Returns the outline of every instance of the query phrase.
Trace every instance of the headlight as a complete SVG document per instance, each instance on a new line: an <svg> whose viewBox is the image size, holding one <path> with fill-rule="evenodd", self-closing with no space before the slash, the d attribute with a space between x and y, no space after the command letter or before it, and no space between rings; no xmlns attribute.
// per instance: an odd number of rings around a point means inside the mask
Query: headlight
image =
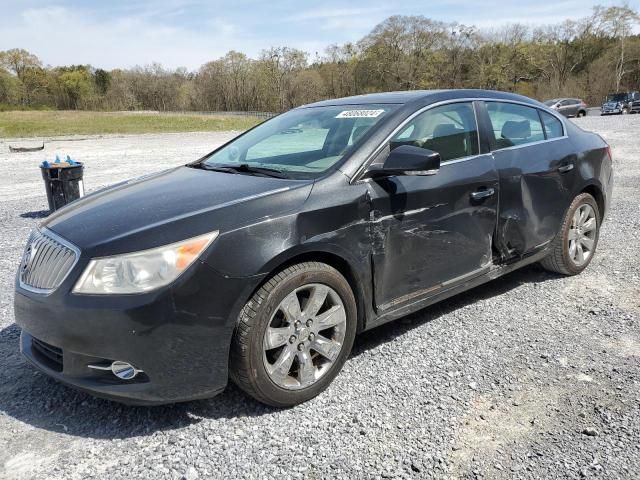
<svg viewBox="0 0 640 480"><path fill-rule="evenodd" d="M131 294L147 292L169 284L179 277L217 237L219 232L215 231L211 233L157 248L121 255L92 259L73 289L73 293L86 294Z"/></svg>

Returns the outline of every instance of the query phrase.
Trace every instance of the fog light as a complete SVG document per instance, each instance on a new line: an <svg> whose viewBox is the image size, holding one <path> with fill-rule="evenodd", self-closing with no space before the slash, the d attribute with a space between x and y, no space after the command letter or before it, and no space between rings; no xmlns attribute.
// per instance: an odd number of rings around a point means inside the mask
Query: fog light
<svg viewBox="0 0 640 480"><path fill-rule="evenodd" d="M130 380L135 378L139 373L143 373L143 371L136 368L132 365L127 362L121 361L114 361L110 364L96 365L88 365L88 368L97 370L110 371L117 377L123 380Z"/></svg>
<svg viewBox="0 0 640 480"><path fill-rule="evenodd" d="M114 361L111 366L112 373L119 378L125 380L129 380L134 378L140 372L129 363L120 361Z"/></svg>

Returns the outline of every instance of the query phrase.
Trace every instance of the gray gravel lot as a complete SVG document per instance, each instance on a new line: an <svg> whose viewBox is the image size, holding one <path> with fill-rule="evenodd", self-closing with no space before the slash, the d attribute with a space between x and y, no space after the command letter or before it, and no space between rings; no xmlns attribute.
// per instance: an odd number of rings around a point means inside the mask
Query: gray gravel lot
<svg viewBox="0 0 640 480"><path fill-rule="evenodd" d="M590 267L579 277L564 278L531 266L360 337L343 371L329 389L315 400L288 410L276 410L257 404L231 385L224 394L210 400L150 409L128 407L93 398L60 385L29 367L18 353L19 330L13 323L13 277L26 237L42 216L46 201L37 167L44 153L10 154L6 143L0 143L0 212L3 253L0 262L0 478L106 478L452 478L637 478L640 461L640 254L640 162L637 144L640 133L640 116L586 117L575 122L600 133L613 147L616 178L613 206L603 227L597 253ZM87 189L195 159L232 134L188 134L124 136L48 143L44 154L50 158L57 152L85 161Z"/></svg>

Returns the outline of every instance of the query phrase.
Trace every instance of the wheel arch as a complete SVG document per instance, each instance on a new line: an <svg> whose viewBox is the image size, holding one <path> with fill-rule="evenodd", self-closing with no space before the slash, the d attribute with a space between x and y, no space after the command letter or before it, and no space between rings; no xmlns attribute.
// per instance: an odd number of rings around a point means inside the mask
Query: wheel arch
<svg viewBox="0 0 640 480"><path fill-rule="evenodd" d="M267 272L263 279L256 287L249 297L250 298L276 273L292 265L300 263L313 261L324 263L334 268L344 276L350 286L355 298L357 310L357 333L361 332L364 328L366 323L366 298L364 287L366 280L363 273L358 273L354 261L347 259L347 255L336 252L323 249L306 249L300 250L294 249L284 252L267 264L263 270Z"/></svg>
<svg viewBox="0 0 640 480"><path fill-rule="evenodd" d="M591 195L596 201L598 208L599 217L601 223L603 221L605 213L605 202L604 195L601 188L593 183L584 187L579 193L587 193Z"/></svg>

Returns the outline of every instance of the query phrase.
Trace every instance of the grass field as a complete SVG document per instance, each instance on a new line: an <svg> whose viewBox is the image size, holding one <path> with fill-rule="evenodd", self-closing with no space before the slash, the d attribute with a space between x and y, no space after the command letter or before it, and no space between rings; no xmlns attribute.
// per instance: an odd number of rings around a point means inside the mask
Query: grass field
<svg viewBox="0 0 640 480"><path fill-rule="evenodd" d="M67 111L12 111L8 112L0 112L0 138L31 137L43 137L82 134L111 134L120 133L127 134L177 132L243 130L251 127L263 120L252 117L205 115L164 114L146 113Z"/></svg>

